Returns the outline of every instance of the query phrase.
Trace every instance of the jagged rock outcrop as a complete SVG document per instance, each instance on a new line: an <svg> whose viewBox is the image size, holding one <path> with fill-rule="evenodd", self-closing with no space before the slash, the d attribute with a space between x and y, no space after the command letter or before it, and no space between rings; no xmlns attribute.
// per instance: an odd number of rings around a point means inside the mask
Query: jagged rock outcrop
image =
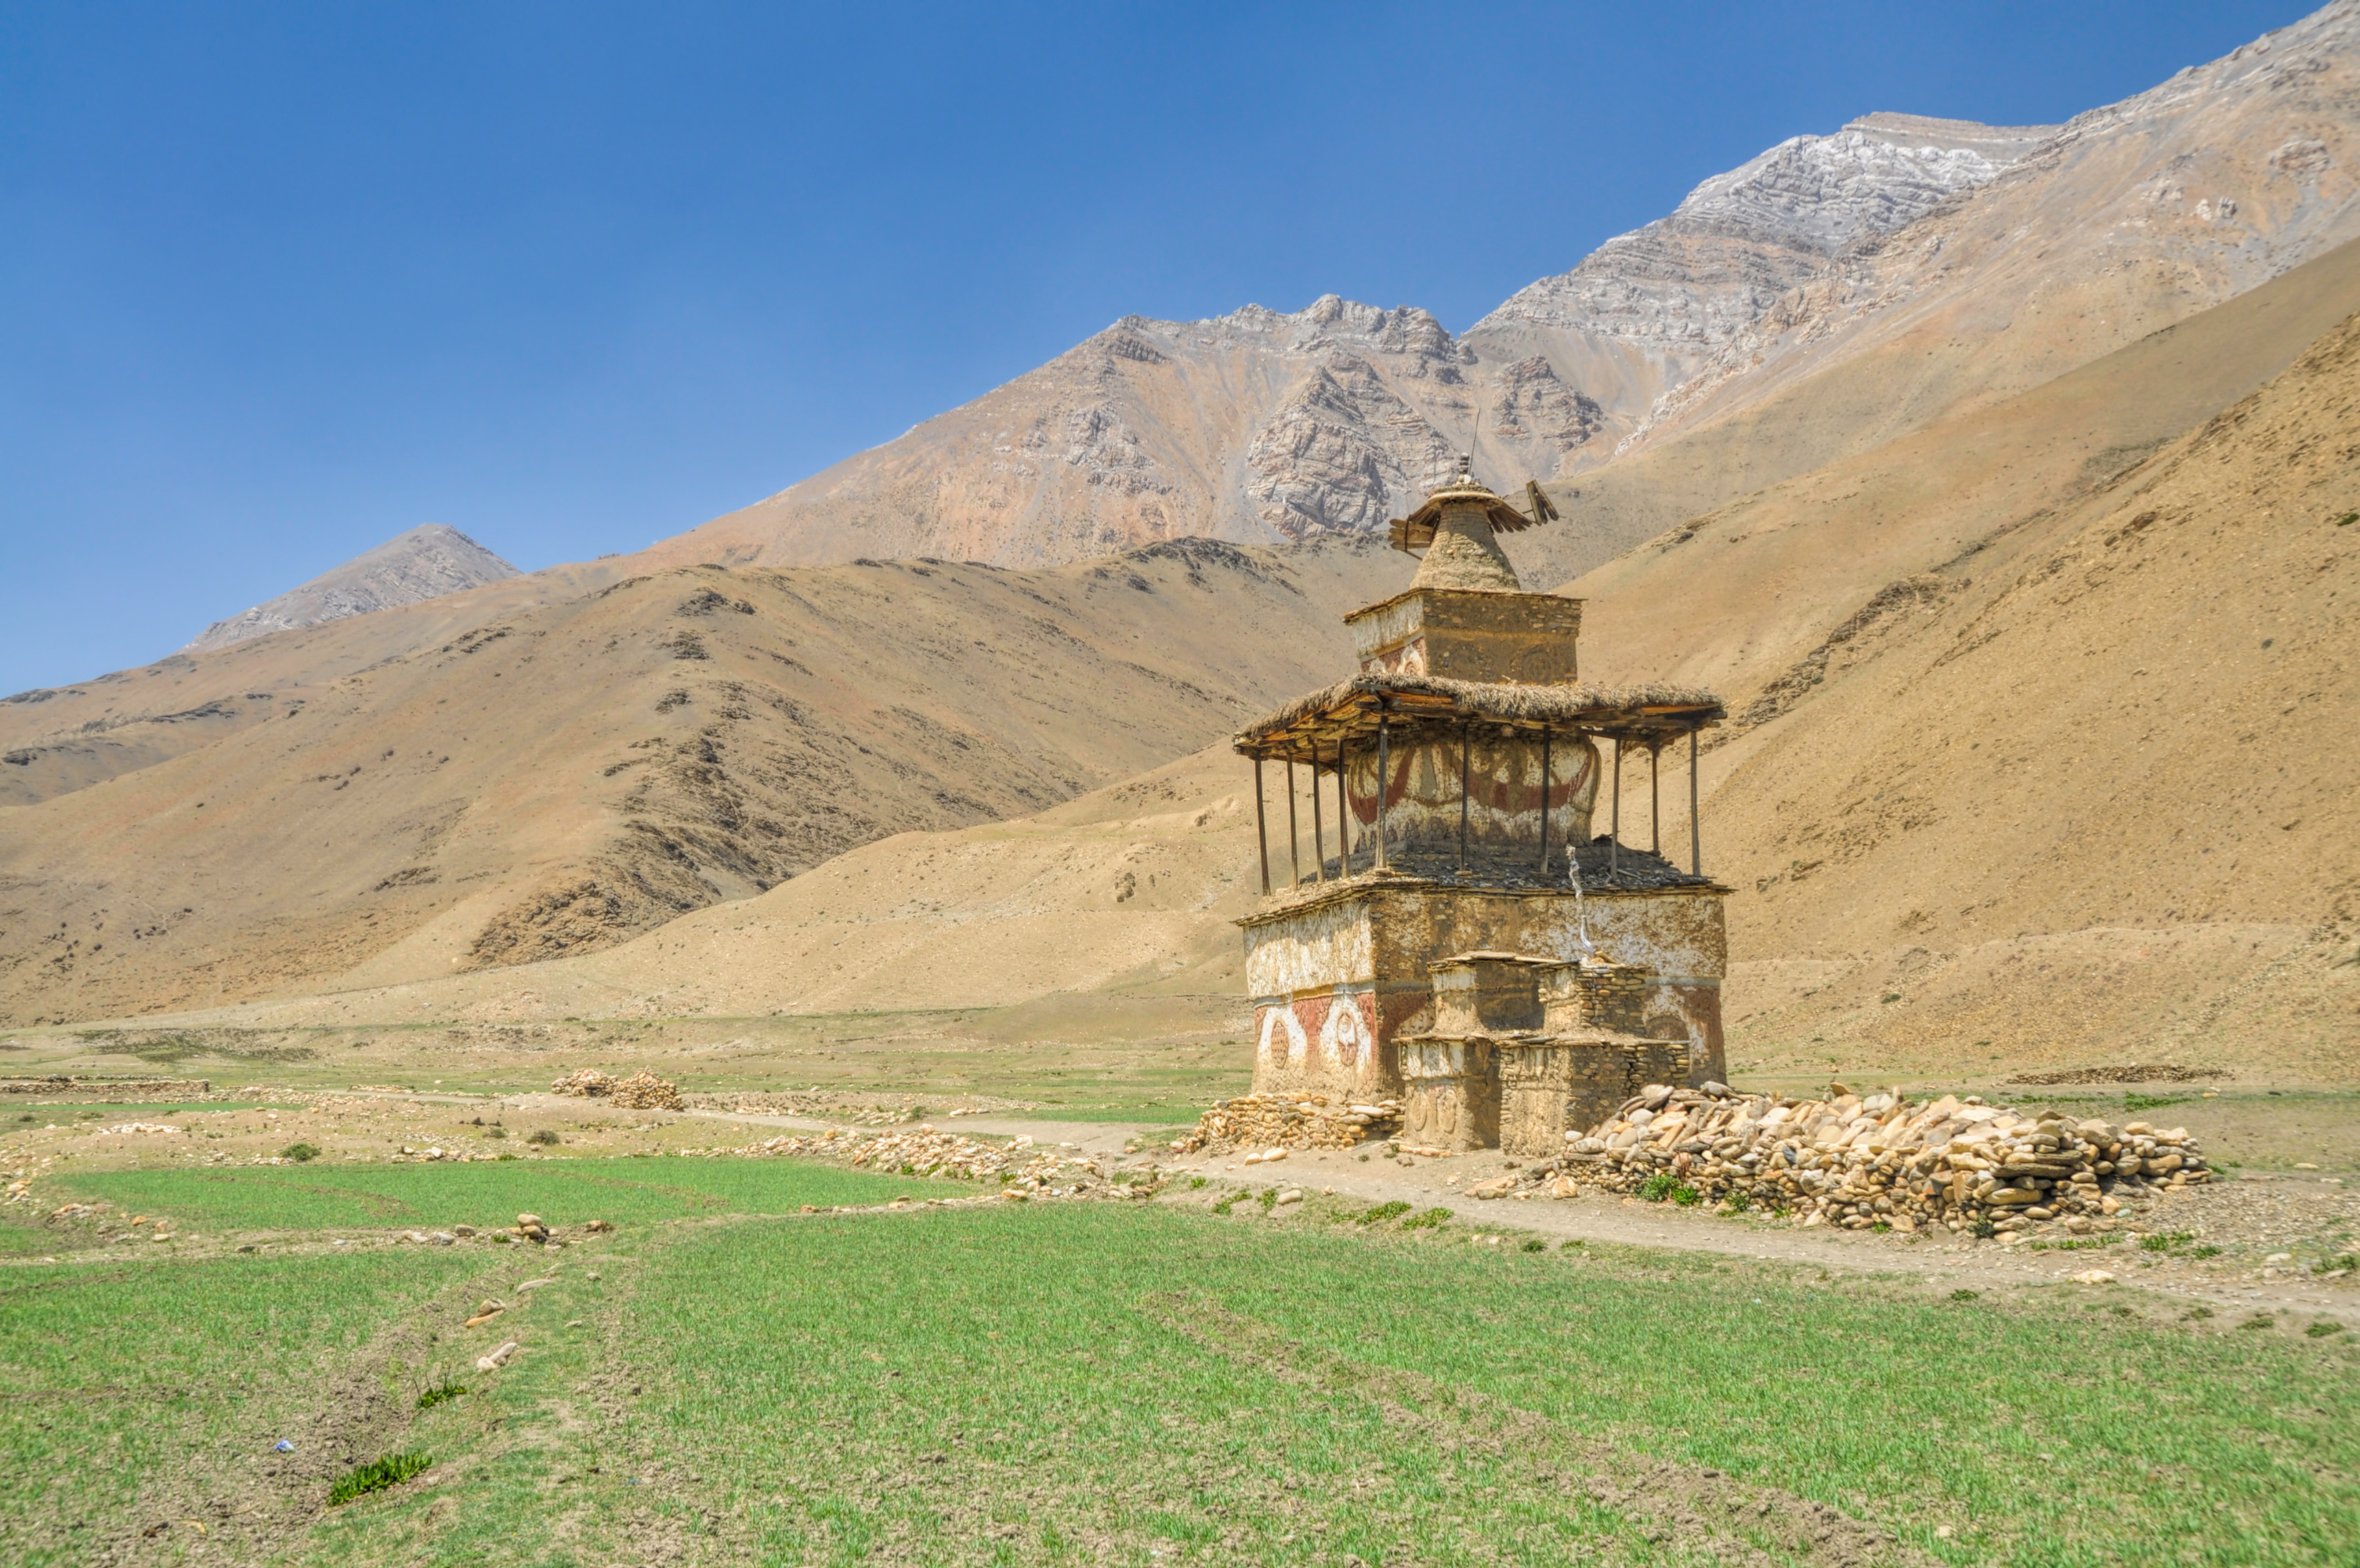
<svg viewBox="0 0 2360 1568"><path fill-rule="evenodd" d="M214 623L180 651L186 654L213 650L279 631L405 605L519 576L519 569L455 529L442 524L423 524L238 616Z"/></svg>
<svg viewBox="0 0 2360 1568"><path fill-rule="evenodd" d="M1666 217L1609 241L1570 271L1527 285L1469 331L1466 341L1483 357L1537 356L1574 384L1604 386L1624 433L1660 399L1708 367L1712 356L1799 291L1845 276L1849 251L1860 242L1899 230L1991 180L2056 132L2056 126L2004 127L1894 114L1874 114L1857 119L1832 135L1793 137L1739 168L1703 181Z"/></svg>

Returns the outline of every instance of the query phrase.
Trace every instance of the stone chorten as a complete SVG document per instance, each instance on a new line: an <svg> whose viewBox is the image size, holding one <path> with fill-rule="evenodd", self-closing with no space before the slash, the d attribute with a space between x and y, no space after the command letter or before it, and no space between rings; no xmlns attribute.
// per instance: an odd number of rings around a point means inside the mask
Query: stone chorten
<svg viewBox="0 0 2360 1568"><path fill-rule="evenodd" d="M1695 814L1696 734L1726 716L1713 693L1666 686L1593 688L1579 680L1579 600L1524 591L1497 537L1556 520L1556 510L1535 483L1522 510L1480 484L1464 458L1459 474L1390 530L1394 547L1423 558L1406 591L1351 613L1360 672L1251 724L1233 742L1255 764L1263 905L1240 920L1257 1020L1254 1091L1405 1100L1405 1136L1420 1145L1544 1153L1647 1083L1697 1083L1724 1075L1719 988L1726 965L1722 887L1702 874ZM1685 871L1659 852L1661 752L1685 737L1689 767L1691 850ZM1648 782L1648 848L1619 842L1625 753L1639 749ZM1284 765L1280 886L1273 885L1268 762ZM1612 778L1612 831L1590 834L1602 781Z"/></svg>

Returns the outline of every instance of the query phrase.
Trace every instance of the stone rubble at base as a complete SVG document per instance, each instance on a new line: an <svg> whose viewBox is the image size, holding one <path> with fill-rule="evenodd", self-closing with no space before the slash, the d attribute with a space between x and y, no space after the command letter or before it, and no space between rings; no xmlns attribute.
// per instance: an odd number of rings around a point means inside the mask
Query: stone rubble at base
<svg viewBox="0 0 2360 1568"><path fill-rule="evenodd" d="M1402 1105L1396 1099L1368 1102L1333 1101L1326 1094L1255 1093L1218 1103L1202 1114L1196 1127L1169 1146L1176 1154L1249 1147L1349 1149L1366 1140L1392 1138L1401 1131Z"/></svg>
<svg viewBox="0 0 2360 1568"><path fill-rule="evenodd" d="M1864 1229L1882 1223L1905 1232L1936 1224L1963 1230L1983 1220L2003 1233L2054 1220L2074 1233L2103 1225L2128 1200L2212 1179L2197 1144L2183 1129L2158 1130L2139 1120L2120 1126L2049 1111L2034 1115L1950 1095L1913 1103L1897 1090L1862 1097L1841 1091L1824 1100L1797 1101L1769 1094L1740 1094L1718 1083L1700 1091L1652 1086L1584 1136L1569 1136L1565 1155L1519 1170L1500 1195L1562 1185L1568 1178L1608 1190L1632 1192L1660 1178L1708 1202L1732 1201L1792 1216L1800 1224Z"/></svg>

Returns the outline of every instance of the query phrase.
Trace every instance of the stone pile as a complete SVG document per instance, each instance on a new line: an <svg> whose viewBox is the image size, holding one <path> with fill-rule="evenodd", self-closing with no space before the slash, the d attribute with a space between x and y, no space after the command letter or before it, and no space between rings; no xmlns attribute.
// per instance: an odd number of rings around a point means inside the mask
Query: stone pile
<svg viewBox="0 0 2360 1568"><path fill-rule="evenodd" d="M1728 1201L1791 1216L1799 1223L1863 1229L1881 1223L1907 1233L1936 1225L1961 1232L1983 1222L2005 1234L2052 1220L2077 1233L2100 1226L2130 1199L2212 1179L2200 1149L2184 1129L2159 1130L2140 1120L2116 1125L2052 1111L2033 1114L1951 1096L1913 1103L1898 1091L1858 1096L1835 1086L1829 1099L1798 1102L1773 1095L1742 1095L1716 1083L1702 1091L1652 1086L1587 1135L1569 1134L1566 1155L1517 1172L1516 1186L1529 1190L1567 1175L1613 1190L1690 1191L1705 1201Z"/></svg>
<svg viewBox="0 0 2360 1568"><path fill-rule="evenodd" d="M562 1095L604 1099L617 1108L647 1110L683 1110L687 1108L675 1085L645 1070L620 1080L596 1069L585 1069L568 1075L552 1084L552 1091Z"/></svg>
<svg viewBox="0 0 2360 1568"><path fill-rule="evenodd" d="M869 1134L837 1128L805 1136L781 1136L731 1153L818 1157L842 1161L854 1168L991 1182L1014 1194L1043 1197L1148 1196L1154 1190L1152 1179L1141 1179L1118 1187L1098 1161L1037 1149L1028 1136L1006 1145L993 1145L936 1131L930 1124L902 1132Z"/></svg>
<svg viewBox="0 0 2360 1568"><path fill-rule="evenodd" d="M1269 1148L1349 1148L1365 1140L1393 1138L1401 1129L1402 1105L1393 1099L1370 1102L1332 1102L1328 1095L1251 1094L1218 1104L1206 1112L1194 1130L1171 1144L1173 1151L1184 1153L1249 1146Z"/></svg>

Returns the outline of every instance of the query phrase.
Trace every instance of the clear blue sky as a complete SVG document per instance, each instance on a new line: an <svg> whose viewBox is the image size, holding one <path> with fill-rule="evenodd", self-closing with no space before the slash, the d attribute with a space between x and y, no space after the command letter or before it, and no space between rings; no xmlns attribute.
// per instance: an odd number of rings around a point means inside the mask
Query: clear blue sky
<svg viewBox="0 0 2360 1568"><path fill-rule="evenodd" d="M423 521L452 523L526 568L644 544L764 495L1024 371L1127 313L1190 319L1254 303L1295 310L1327 291L1382 305L1418 303L1459 331L1514 290L1671 208L1690 186L1781 139L1878 109L2037 124L2123 97L2304 14L2301 3L1791 4L933 6L101 4L0 6L0 694L156 659L202 629Z"/></svg>

